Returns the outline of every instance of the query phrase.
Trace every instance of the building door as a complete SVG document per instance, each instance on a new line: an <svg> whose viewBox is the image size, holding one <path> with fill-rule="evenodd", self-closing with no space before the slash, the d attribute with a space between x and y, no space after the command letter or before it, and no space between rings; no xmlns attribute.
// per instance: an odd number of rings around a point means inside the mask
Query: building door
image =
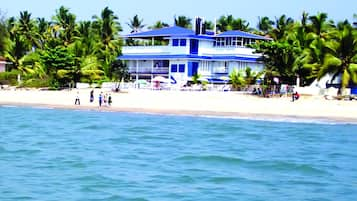
<svg viewBox="0 0 357 201"><path fill-rule="evenodd" d="M192 76L198 73L198 71L199 63L197 62L188 62L188 76Z"/></svg>

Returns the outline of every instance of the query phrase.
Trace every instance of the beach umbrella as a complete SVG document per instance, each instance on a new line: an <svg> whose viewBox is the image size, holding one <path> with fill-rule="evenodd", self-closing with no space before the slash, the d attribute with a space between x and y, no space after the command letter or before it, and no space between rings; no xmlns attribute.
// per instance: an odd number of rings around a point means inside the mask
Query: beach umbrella
<svg viewBox="0 0 357 201"><path fill-rule="evenodd" d="M160 76L156 76L156 77L152 79L152 81L161 82L167 83L171 81L170 80L164 77Z"/></svg>
<svg viewBox="0 0 357 201"><path fill-rule="evenodd" d="M225 76L221 76L218 78L224 81L229 81L231 79L229 77Z"/></svg>
<svg viewBox="0 0 357 201"><path fill-rule="evenodd" d="M149 83L145 80L138 80L134 82L136 83L134 84L146 85Z"/></svg>
<svg viewBox="0 0 357 201"><path fill-rule="evenodd" d="M199 80L197 81L205 82L209 82L207 78L201 77L197 79Z"/></svg>

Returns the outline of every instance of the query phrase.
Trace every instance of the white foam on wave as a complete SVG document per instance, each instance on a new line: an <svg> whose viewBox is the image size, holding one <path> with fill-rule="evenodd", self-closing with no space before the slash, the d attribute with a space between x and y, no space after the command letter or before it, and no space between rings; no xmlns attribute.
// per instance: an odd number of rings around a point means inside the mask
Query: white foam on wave
<svg viewBox="0 0 357 201"><path fill-rule="evenodd" d="M9 108L15 108L19 106L14 105L0 105L0 107Z"/></svg>
<svg viewBox="0 0 357 201"><path fill-rule="evenodd" d="M221 115L217 115L195 114L183 114L185 113L180 114L160 113L152 112L148 112L142 111L144 112L128 112L128 113L153 115L166 116L177 116L196 117L207 118L222 119L243 120L259 121L272 122L288 123L305 124L313 124L334 125L356 125L357 123L357 122L349 121L337 120L324 118L320 118L298 117L276 116L252 116L249 115L245 116L241 116Z"/></svg>
<svg viewBox="0 0 357 201"><path fill-rule="evenodd" d="M29 108L40 109L44 109L51 110L56 109L52 107L40 106L32 106Z"/></svg>
<svg viewBox="0 0 357 201"><path fill-rule="evenodd" d="M188 115L191 116L199 116L205 118L210 118L227 119L248 120L256 121L275 122L279 122L283 123L283 122L287 123L308 124L314 124L335 125L356 125L357 123L357 122L347 121L342 121L330 119L318 118L298 117L286 117L282 116L276 117L265 116L261 117L253 116L230 116L210 115Z"/></svg>

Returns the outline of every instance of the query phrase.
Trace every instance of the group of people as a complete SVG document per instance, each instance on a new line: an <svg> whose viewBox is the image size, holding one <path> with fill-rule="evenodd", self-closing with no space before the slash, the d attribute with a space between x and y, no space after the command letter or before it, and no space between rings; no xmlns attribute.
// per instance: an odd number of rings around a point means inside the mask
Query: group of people
<svg viewBox="0 0 357 201"><path fill-rule="evenodd" d="M102 91L99 95L99 100L98 100L100 108L103 104L103 106L111 106L112 102L112 99L111 94L103 94L103 93Z"/></svg>
<svg viewBox="0 0 357 201"><path fill-rule="evenodd" d="M285 96L286 96L291 93L293 102L299 99L300 98L300 94L292 87L288 85L281 85L281 87L274 90L270 89L271 88L266 89L265 94L265 96L263 93L261 89L259 88L253 88L252 93L254 95L263 95L266 97L271 97L273 93L278 94L280 94L280 97Z"/></svg>
<svg viewBox="0 0 357 201"><path fill-rule="evenodd" d="M107 93L105 94L102 92L101 91L98 97L98 99L99 107L104 106L111 106L112 102L112 97L110 93L109 94ZM77 92L75 99L75 105L80 105L80 101L79 92ZM93 103L94 101L94 90L91 90L90 93L90 103Z"/></svg>

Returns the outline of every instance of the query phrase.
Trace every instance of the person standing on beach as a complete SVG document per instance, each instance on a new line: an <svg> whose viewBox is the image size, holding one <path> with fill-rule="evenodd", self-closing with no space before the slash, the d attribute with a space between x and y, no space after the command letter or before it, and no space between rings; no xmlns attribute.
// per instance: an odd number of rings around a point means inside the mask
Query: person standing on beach
<svg viewBox="0 0 357 201"><path fill-rule="evenodd" d="M76 104L80 105L79 91L78 93L78 90L76 96L75 101L75 105L78 105Z"/></svg>
<svg viewBox="0 0 357 201"><path fill-rule="evenodd" d="M111 106L112 101L112 97L110 93L108 97L108 106Z"/></svg>
<svg viewBox="0 0 357 201"><path fill-rule="evenodd" d="M92 89L90 92L90 102L92 103L94 100L94 91Z"/></svg>
<svg viewBox="0 0 357 201"><path fill-rule="evenodd" d="M107 94L104 94L103 99L104 106L107 106Z"/></svg>
<svg viewBox="0 0 357 201"><path fill-rule="evenodd" d="M99 106L101 107L103 99L103 96L102 91L99 95Z"/></svg>

